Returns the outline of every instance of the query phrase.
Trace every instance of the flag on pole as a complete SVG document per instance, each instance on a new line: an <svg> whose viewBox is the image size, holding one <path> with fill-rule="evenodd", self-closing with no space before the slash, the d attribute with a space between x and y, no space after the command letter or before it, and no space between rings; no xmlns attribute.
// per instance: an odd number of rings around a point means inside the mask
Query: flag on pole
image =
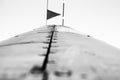
<svg viewBox="0 0 120 80"><path fill-rule="evenodd" d="M54 12L50 10L47 10L47 21L49 19L57 16L61 14Z"/></svg>

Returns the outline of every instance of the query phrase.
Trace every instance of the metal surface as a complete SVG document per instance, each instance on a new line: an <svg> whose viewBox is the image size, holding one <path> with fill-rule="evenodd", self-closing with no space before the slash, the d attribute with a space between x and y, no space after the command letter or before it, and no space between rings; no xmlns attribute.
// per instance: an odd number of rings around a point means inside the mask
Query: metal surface
<svg viewBox="0 0 120 80"><path fill-rule="evenodd" d="M66 27L58 25L48 25L43 27L42 27L33 31L28 32L9 39L0 43L0 80L120 80L119 74L120 72L120 63L119 65L120 59L120 50L109 45L101 41L94 39L94 38L87 35L77 34L79 33L70 32L70 29Z"/></svg>

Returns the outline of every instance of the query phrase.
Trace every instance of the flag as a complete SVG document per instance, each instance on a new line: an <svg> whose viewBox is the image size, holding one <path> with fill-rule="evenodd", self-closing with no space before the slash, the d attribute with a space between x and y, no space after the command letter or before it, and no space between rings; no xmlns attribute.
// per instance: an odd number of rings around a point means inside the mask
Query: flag
<svg viewBox="0 0 120 80"><path fill-rule="evenodd" d="M48 10L47 11L47 19L49 19L57 16L61 14Z"/></svg>

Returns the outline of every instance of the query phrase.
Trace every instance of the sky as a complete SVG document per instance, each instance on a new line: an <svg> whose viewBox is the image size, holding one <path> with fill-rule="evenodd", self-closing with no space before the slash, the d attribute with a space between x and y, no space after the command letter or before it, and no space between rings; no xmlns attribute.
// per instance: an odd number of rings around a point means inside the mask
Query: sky
<svg viewBox="0 0 120 80"><path fill-rule="evenodd" d="M120 48L120 24L120 0L64 0L65 1L65 26L71 27L72 28L76 30L80 33L82 33L90 35L95 38L103 41L118 48ZM0 41L2 41L19 34L30 31L33 29L38 28L42 26L46 25L46 4L47 0L0 0ZM62 0L49 0L49 4L48 9L59 13L62 13ZM49 20L48 19L48 24L56 24L61 25L61 16L58 16Z"/></svg>

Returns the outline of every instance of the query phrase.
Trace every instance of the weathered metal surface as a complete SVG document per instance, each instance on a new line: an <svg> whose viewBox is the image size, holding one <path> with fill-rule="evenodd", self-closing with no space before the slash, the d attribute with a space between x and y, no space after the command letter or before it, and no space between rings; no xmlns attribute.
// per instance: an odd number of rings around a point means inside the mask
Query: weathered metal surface
<svg viewBox="0 0 120 80"><path fill-rule="evenodd" d="M7 40L0 43L0 80L120 80L120 50L109 45L101 41L95 39L87 35L83 35L72 32L65 32L70 29L57 25L49 25L24 34L22 34ZM45 58L48 52L48 59ZM43 64L45 64L46 68L43 68ZM55 27L53 31L53 26ZM46 59L46 63L45 60Z"/></svg>

